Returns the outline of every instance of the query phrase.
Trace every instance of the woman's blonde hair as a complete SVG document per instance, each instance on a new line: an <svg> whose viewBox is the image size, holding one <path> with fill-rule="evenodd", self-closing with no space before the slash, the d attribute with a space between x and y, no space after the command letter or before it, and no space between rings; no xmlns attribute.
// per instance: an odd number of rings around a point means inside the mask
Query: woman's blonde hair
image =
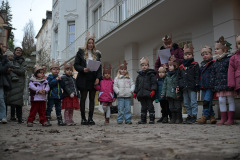
<svg viewBox="0 0 240 160"><path fill-rule="evenodd" d="M129 78L130 80L130 76L127 70L126 69L126 73L125 78ZM119 79L121 74L120 75L120 70L119 68L116 78Z"/></svg>
<svg viewBox="0 0 240 160"><path fill-rule="evenodd" d="M87 49L89 40L93 40L93 49L91 50L93 59L94 60L96 61L97 57L96 56L96 51L95 40L92 38L88 38L86 41L84 48L84 54L85 52L84 57L86 59L88 59L88 47Z"/></svg>

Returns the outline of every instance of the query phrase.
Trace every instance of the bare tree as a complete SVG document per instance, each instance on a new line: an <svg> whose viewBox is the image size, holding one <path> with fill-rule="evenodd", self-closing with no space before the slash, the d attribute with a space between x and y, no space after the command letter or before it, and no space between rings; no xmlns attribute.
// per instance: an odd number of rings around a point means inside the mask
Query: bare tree
<svg viewBox="0 0 240 160"><path fill-rule="evenodd" d="M34 51L36 51L36 45L34 39L35 34L33 22L32 20L28 20L30 21L25 25L24 30L24 35L22 43L22 45L25 57L30 57L31 53Z"/></svg>
<svg viewBox="0 0 240 160"><path fill-rule="evenodd" d="M39 65L44 65L49 66L50 60L50 54L51 48L49 44L47 44L51 42L46 41L46 38L45 40L42 38L40 38L40 44L41 46L39 47L40 49L37 54L37 62L35 62Z"/></svg>

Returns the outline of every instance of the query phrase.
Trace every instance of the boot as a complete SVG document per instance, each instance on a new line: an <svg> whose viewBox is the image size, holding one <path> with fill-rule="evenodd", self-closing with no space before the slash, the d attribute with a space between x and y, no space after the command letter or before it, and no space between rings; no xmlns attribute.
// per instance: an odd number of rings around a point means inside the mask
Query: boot
<svg viewBox="0 0 240 160"><path fill-rule="evenodd" d="M93 116L93 111L89 111L88 124L91 125L95 125L95 123L92 118Z"/></svg>
<svg viewBox="0 0 240 160"><path fill-rule="evenodd" d="M219 125L223 125L227 120L227 112L221 112L221 120L216 124Z"/></svg>
<svg viewBox="0 0 240 160"><path fill-rule="evenodd" d="M176 119L175 123L177 124L181 124L183 122L182 113L180 112L178 112L176 113L177 117L176 115Z"/></svg>
<svg viewBox="0 0 240 160"><path fill-rule="evenodd" d="M155 122L154 123L155 117L155 113L150 113L149 117L150 119L149 124L154 124Z"/></svg>
<svg viewBox="0 0 240 160"><path fill-rule="evenodd" d="M51 120L51 116L46 116L47 120L47 123L51 125L50 120Z"/></svg>
<svg viewBox="0 0 240 160"><path fill-rule="evenodd" d="M183 120L183 124L189 124L191 120L192 117L189 115L188 116L185 120L184 122Z"/></svg>
<svg viewBox="0 0 240 160"><path fill-rule="evenodd" d="M226 125L233 125L234 124L234 120L233 116L234 118L234 113L236 112L233 111L228 111L228 118L227 122L223 123Z"/></svg>
<svg viewBox="0 0 240 160"><path fill-rule="evenodd" d="M174 124L176 121L176 116L177 116L176 112L171 112L172 116L171 120L170 120L169 124Z"/></svg>
<svg viewBox="0 0 240 160"><path fill-rule="evenodd" d="M138 122L138 124L146 124L146 114L145 113L141 113L141 121Z"/></svg>
<svg viewBox="0 0 240 160"><path fill-rule="evenodd" d="M164 117L161 117L157 122L157 123L161 123L163 121Z"/></svg>
<svg viewBox="0 0 240 160"><path fill-rule="evenodd" d="M105 124L109 124L109 118L106 118L105 120Z"/></svg>
<svg viewBox="0 0 240 160"><path fill-rule="evenodd" d="M85 107L83 111L83 109L81 109L81 114L82 120L81 121L81 125L88 125L88 121L86 120L85 111Z"/></svg>
<svg viewBox="0 0 240 160"><path fill-rule="evenodd" d="M168 123L168 117L163 117L162 123Z"/></svg>
<svg viewBox="0 0 240 160"><path fill-rule="evenodd" d="M195 124L197 119L197 115L193 115L191 118L190 122L192 122L188 124Z"/></svg>
<svg viewBox="0 0 240 160"><path fill-rule="evenodd" d="M208 118L203 115L200 119L197 119L197 122L200 124L206 124Z"/></svg>
<svg viewBox="0 0 240 160"><path fill-rule="evenodd" d="M216 124L216 122L217 122L215 117L212 115L211 115L209 120L210 120L211 125L212 124Z"/></svg>
<svg viewBox="0 0 240 160"><path fill-rule="evenodd" d="M63 116L59 116L57 117L58 123L58 125L61 126L65 126L67 124L63 122L62 117Z"/></svg>

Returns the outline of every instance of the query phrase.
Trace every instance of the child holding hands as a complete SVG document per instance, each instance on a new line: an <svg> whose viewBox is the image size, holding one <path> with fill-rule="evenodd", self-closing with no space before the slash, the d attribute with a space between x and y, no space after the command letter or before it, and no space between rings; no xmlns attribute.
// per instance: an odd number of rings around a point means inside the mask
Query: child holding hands
<svg viewBox="0 0 240 160"><path fill-rule="evenodd" d="M135 85L132 79L131 79L127 70L127 64L125 60L124 59L124 63L119 66L119 68L117 76L114 80L114 91L117 95L118 99L118 111L117 122L118 124L122 124L123 123L123 119L125 119L125 123L128 124L132 124L131 119L132 116L131 111L131 97L134 91L135 87Z"/></svg>

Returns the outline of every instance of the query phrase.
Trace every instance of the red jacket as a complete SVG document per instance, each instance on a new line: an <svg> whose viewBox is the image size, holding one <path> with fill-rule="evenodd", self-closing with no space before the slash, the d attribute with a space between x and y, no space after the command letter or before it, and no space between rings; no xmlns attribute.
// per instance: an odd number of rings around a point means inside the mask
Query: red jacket
<svg viewBox="0 0 240 160"><path fill-rule="evenodd" d="M230 58L228 72L228 86L235 89L236 90L240 89L240 52L239 50L234 54L236 55L234 55Z"/></svg>
<svg viewBox="0 0 240 160"><path fill-rule="evenodd" d="M95 88L95 89L99 91L99 101L102 102L113 102L114 97L113 84L114 81L110 78L108 79L102 78L104 79L100 81L100 85L96 85Z"/></svg>

